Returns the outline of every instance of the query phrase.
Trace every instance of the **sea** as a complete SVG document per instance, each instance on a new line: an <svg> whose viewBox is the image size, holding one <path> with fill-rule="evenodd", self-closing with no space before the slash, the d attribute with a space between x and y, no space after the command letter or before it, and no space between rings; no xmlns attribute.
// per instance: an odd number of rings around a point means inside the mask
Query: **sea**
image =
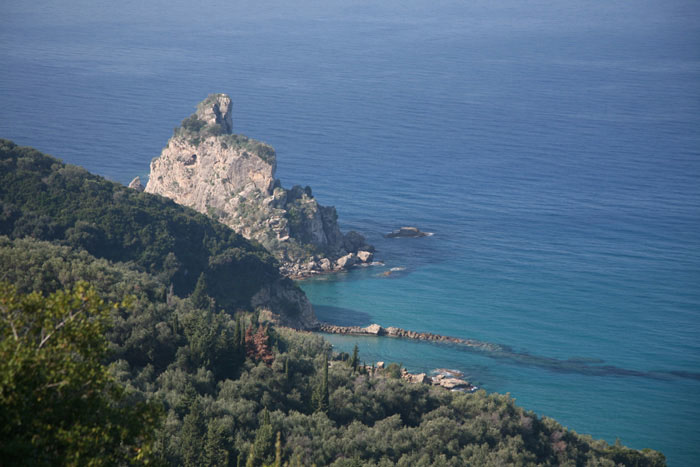
<svg viewBox="0 0 700 467"><path fill-rule="evenodd" d="M336 206L342 229L360 231L374 246L381 265L300 282L321 321L344 325L380 324L494 343L492 350L379 337L325 336L340 351L350 352L356 344L363 362L398 362L414 373L454 368L486 392L509 393L522 406L578 432L633 447L662 450L671 466L700 466L700 4L695 0L576 1L532 0L299 0L295 1L71 0L2 0L0 10L0 136L34 147L120 183L148 176L150 159L157 157L175 128L209 93L224 92L232 96L234 131L269 143L277 149L278 175L285 187L309 185L320 204ZM421 238L385 238L386 234L403 226L415 226L434 235Z"/></svg>

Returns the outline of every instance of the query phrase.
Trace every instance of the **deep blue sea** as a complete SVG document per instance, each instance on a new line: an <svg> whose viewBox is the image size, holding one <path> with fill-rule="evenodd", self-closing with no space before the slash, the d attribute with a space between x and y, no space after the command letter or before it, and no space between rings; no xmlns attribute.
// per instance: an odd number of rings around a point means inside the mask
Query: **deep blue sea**
<svg viewBox="0 0 700 467"><path fill-rule="evenodd" d="M382 338L328 337L342 351L359 344L361 360L401 362L412 371L456 368L486 391L509 392L524 407L554 418L575 431L636 447L662 449L672 466L700 465L700 4L696 0L580 2L503 0L272 1L1 1L0 12L0 136L29 145L122 183L148 174L150 160L159 154L175 126L210 92L226 92L234 98L234 131L271 143L278 151L278 176L285 186L310 185L320 203L337 206L343 228L362 231L376 247L383 266L301 283L321 319L340 324L379 324L482 340L504 346L506 352L486 353L450 346ZM386 239L382 235L403 225L414 225L435 235L419 239ZM380 274L390 268L403 268L384 278Z"/></svg>

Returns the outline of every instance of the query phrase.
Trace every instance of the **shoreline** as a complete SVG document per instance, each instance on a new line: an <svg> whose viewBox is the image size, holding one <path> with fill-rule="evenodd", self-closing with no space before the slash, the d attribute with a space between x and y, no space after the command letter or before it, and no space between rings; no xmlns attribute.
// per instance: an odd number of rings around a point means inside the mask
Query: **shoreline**
<svg viewBox="0 0 700 467"><path fill-rule="evenodd" d="M376 336L381 337L390 337L448 343L464 344L472 347L497 346L472 340L440 335L431 333L416 332L395 327L384 328L377 324L373 324L366 327L354 326L338 326L321 322L316 332L323 332L331 334ZM477 391L479 387L466 380L462 379L463 373L457 370L451 370L443 368L434 369L431 376L423 372L415 374L409 372L404 368L400 368L399 373L400 378L410 383L439 386L452 391L471 392ZM364 369L373 377L385 371L384 361L380 361L373 365L364 365Z"/></svg>
<svg viewBox="0 0 700 467"><path fill-rule="evenodd" d="M481 388L462 378L464 374L457 370L450 370L442 368L435 369L431 372L435 376L430 376L425 373L411 373L401 366L398 377L403 380L413 384L423 384L441 387L448 390L458 392L466 392L473 393ZM371 365L363 365L363 369L369 376L374 377L380 376L389 377L387 373L388 368L382 360Z"/></svg>
<svg viewBox="0 0 700 467"><path fill-rule="evenodd" d="M373 262L354 264L352 266L339 269L321 270L304 270L294 274L288 274L282 273L283 276L294 281L302 281L308 279L339 274L348 273L354 270L378 266L383 266L386 264L381 261L371 261Z"/></svg>

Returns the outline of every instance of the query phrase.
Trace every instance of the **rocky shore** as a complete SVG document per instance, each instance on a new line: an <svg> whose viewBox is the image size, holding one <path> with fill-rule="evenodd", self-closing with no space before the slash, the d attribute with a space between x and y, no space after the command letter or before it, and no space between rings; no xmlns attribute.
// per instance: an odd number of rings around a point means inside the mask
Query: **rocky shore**
<svg viewBox="0 0 700 467"><path fill-rule="evenodd" d="M354 335L383 336L428 341L464 345L483 350L493 352L501 350L500 346L493 344L471 339L466 339L425 332L419 332L393 327L383 327L378 324L372 324L366 327L354 326L341 326L324 323L320 323L318 330L331 334Z"/></svg>
<svg viewBox="0 0 700 467"><path fill-rule="evenodd" d="M439 386L452 391L474 392L479 388L463 378L463 374L456 370L437 369L432 372L434 376L430 376L425 373L420 373L416 374L408 372L405 368L400 368L399 372L400 378L410 383L417 384L427 384L435 386ZM366 365L362 368L369 376L374 377L382 376L386 377L392 374L382 361L370 366Z"/></svg>

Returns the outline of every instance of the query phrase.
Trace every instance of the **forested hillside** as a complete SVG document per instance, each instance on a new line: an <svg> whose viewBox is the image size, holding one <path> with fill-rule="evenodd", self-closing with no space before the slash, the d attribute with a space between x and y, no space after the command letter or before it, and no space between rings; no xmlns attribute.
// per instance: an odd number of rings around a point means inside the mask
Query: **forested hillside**
<svg viewBox="0 0 700 467"><path fill-rule="evenodd" d="M216 273L249 274L256 280L278 280L275 268L264 251L243 241L228 229L162 199L133 192L33 151L3 142L0 192L3 203L0 251L0 409L3 419L0 455L18 465L153 463L167 465L259 466L264 465L407 465L665 465L664 455L650 450L638 451L581 436L548 419L516 406L510 397L495 394L450 392L442 388L405 382L389 371L377 371L342 360L320 336L270 325L248 303L252 278L244 278L227 293ZM189 248L205 256L199 259Z"/></svg>
<svg viewBox="0 0 700 467"><path fill-rule="evenodd" d="M112 261L133 263L139 270L155 275L165 283L173 285L175 295L187 295L193 290L200 274L204 273L210 295L219 305L231 311L249 306L250 299L262 286L280 280L277 261L261 246L250 242L230 229L198 213L159 196L141 193L91 174L79 167L68 165L28 147L20 147L7 140L0 140L0 233L14 238L29 237L58 242L76 249L84 249L94 256Z"/></svg>

